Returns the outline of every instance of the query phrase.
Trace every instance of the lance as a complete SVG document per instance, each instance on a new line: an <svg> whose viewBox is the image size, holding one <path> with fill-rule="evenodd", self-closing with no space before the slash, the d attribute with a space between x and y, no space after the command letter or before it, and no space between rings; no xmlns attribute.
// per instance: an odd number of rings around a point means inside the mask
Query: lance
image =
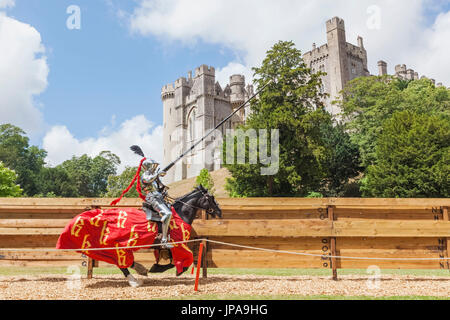
<svg viewBox="0 0 450 320"><path fill-rule="evenodd" d="M164 168L161 172L166 172L172 168L175 164L190 152L198 145L203 141L211 134L220 127L234 115L245 106L265 89L272 81L273 80L269 80L269 82L264 85L260 90L251 96L248 100L243 103L228 116L222 120L219 124L217 124L215 128L212 129L203 136L200 140L196 142L188 149L184 152L176 159L171 163Z"/></svg>

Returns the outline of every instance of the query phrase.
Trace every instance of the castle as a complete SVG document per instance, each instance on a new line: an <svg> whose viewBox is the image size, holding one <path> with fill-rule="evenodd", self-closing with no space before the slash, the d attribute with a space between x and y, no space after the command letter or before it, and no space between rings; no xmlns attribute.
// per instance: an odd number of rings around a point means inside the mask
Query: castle
<svg viewBox="0 0 450 320"><path fill-rule="evenodd" d="M230 82L223 90L215 78L215 68L203 65L195 69L194 77L190 71L187 78L181 77L172 84L167 85L162 88L161 96L163 103L163 127L164 165L168 164L200 138L230 114L253 95L253 85L245 85L245 78L241 75L234 75L230 77ZM181 161L175 165L173 170L170 170L164 178L165 183L169 183L198 175L201 169L206 168L210 171L220 169L221 165L219 149L221 142L215 139L224 136L227 129L231 129L244 121L249 111L249 107L246 107L229 119L220 129L220 137L213 134L204 141ZM209 152L213 143L217 149Z"/></svg>
<svg viewBox="0 0 450 320"><path fill-rule="evenodd" d="M325 101L326 108L331 114L336 115L339 113L338 107L330 104L339 94L347 82L355 78L370 75L367 65L368 61L367 57L367 53L364 47L362 37L358 37L357 42L357 46L347 42L344 21L337 16L326 22L327 43L317 48L315 42L311 51L307 52L303 55L303 60L313 73L321 71L327 74L322 77L323 87L323 91L330 95Z"/></svg>
<svg viewBox="0 0 450 320"><path fill-rule="evenodd" d="M163 124L164 166L170 163L206 133L213 128L246 100L253 95L253 86L245 83L244 75L231 75L229 84L224 88L215 80L215 68L203 65L195 69L194 77L190 71L187 78L181 77L172 84L168 84L162 88L161 96L163 104ZM344 89L347 82L359 77L369 76L367 52L364 47L363 38L358 36L356 45L347 42L344 20L336 17L326 21L327 43L318 47L314 43L311 51L306 52L303 56L303 60L313 73L321 71L327 74L322 77L323 86L321 90L330 95L324 102L328 111L335 116L340 113L339 107L330 103L339 96L339 92ZM219 169L221 165L219 148L221 143L216 135L212 135L198 146L172 169L167 174L163 181L169 183L197 176L202 168L206 168L210 171ZM235 128L237 124L244 122L249 112L249 107L245 107L241 112L237 113L221 127L220 132L224 137L225 130ZM395 70L395 76L402 79L408 80L419 79L418 73L411 69L407 69L405 65L396 65ZM387 75L387 63L383 61L378 62L379 75Z"/></svg>

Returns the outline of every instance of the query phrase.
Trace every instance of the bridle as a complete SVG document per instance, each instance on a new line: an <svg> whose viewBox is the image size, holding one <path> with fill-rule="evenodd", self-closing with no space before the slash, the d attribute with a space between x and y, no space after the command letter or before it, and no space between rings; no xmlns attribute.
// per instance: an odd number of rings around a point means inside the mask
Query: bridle
<svg viewBox="0 0 450 320"><path fill-rule="evenodd" d="M196 191L190 194L190 196L196 195L196 194L200 192L205 198L207 200L211 207L207 210L206 211L211 214L215 211L211 202L212 199L215 203L214 204L217 208L218 206L218 205L211 197L206 191L206 193L202 190L196 190ZM172 205L176 202L178 202L188 206L195 209L200 210L206 210L203 208L195 206L183 201L172 198L170 196L166 196L167 199L173 203L171 203Z"/></svg>

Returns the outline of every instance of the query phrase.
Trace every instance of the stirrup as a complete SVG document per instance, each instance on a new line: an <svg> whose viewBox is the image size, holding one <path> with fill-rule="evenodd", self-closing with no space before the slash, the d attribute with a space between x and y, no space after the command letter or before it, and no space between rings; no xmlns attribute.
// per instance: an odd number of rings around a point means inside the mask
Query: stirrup
<svg viewBox="0 0 450 320"><path fill-rule="evenodd" d="M166 242L163 242L161 238L161 244L160 248L163 249L172 249L174 247L169 241L169 239L166 240Z"/></svg>

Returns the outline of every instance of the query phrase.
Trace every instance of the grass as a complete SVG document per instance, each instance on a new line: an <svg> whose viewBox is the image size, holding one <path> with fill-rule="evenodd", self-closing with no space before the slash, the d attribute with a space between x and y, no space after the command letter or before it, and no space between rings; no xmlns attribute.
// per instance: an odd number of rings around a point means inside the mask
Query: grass
<svg viewBox="0 0 450 320"><path fill-rule="evenodd" d="M239 268L212 268L207 270L209 275L249 275L272 276L332 276L331 270L327 269L261 269ZM0 267L0 276L29 275L62 274L71 274L74 272L68 272L68 268L64 267L29 267L25 268L9 267ZM398 275L423 276L450 277L450 270L442 270L426 269L422 270L388 269L381 269L381 275ZM103 275L118 274L122 274L118 268L114 267L102 267L94 269L94 274ZM338 269L338 275L365 275L369 276L365 269ZM174 275L175 271L173 269L166 271L166 275ZM81 274L87 274L87 269L84 267L80 267Z"/></svg>
<svg viewBox="0 0 450 320"><path fill-rule="evenodd" d="M328 269L240 269L217 268L219 269L208 269L208 274L245 275L257 275L280 276L332 276L332 271ZM421 270L389 269L382 269L380 274L389 275L399 275L422 276L429 276L450 277L450 272L447 270L432 270L427 269ZM365 269L338 269L338 275L365 275L369 276Z"/></svg>

